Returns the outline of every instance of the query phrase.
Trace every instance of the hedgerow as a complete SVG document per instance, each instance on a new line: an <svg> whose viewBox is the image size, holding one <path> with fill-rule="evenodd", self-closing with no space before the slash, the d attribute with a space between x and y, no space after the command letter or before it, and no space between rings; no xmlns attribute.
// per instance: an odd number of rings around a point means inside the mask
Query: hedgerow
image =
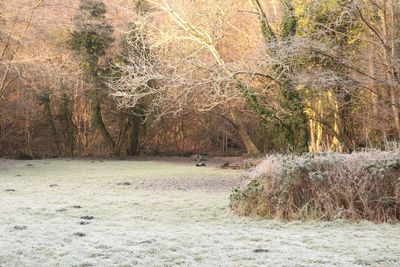
<svg viewBox="0 0 400 267"><path fill-rule="evenodd" d="M301 156L289 155L272 155L265 158L261 163L246 174L247 184L242 188L237 188L232 191L230 205L233 210L242 215L254 215L288 220L299 219L308 219L331 220L339 219L362 220L370 220L376 222L400 222L400 150L394 151L371 151L357 152L350 154L327 153L313 154L306 154Z"/></svg>

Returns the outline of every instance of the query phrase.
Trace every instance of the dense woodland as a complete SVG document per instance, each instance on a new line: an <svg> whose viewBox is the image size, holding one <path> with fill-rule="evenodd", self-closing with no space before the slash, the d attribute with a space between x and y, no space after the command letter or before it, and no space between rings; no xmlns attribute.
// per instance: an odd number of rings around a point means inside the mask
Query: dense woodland
<svg viewBox="0 0 400 267"><path fill-rule="evenodd" d="M82 156L187 155L191 153L206 153L216 155L258 155L281 151L306 152L334 151L349 152L365 147L383 148L400 137L400 0L394 0L98 0L14 0L0 2L0 157L59 157Z"/></svg>

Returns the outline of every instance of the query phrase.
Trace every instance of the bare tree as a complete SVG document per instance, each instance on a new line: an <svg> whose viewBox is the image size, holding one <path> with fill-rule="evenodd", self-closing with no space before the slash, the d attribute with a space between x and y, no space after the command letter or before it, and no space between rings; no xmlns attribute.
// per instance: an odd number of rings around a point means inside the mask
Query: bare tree
<svg viewBox="0 0 400 267"><path fill-rule="evenodd" d="M218 16L212 18L207 14L199 12L200 16L192 16L193 8L183 7L192 3L180 3L181 12L190 12L181 14L166 1L148 1L157 10L162 12L167 16L161 17L158 13L156 18L153 12L141 17L137 22L137 27L146 38L141 40L151 52L151 58L133 53L128 60L129 64L123 67L124 76L109 85L122 106L135 106L140 99L151 96L152 104L147 112L163 116L168 113L176 114L187 108L203 112L212 110L217 108L225 111L235 126L250 155L256 155L260 153L249 136L246 128L238 114L238 110L245 106L238 76L253 73L246 70L245 65L238 62L234 64L227 64L220 50L223 45L224 34L223 30L230 26L230 17L238 14L233 11L238 9L233 2L219 1L208 1L203 9L218 11L224 4L224 8ZM169 28L156 28L161 23L167 24ZM135 41L131 50L136 51ZM154 81L156 86L151 85L150 81ZM206 21L202 15L206 17Z"/></svg>

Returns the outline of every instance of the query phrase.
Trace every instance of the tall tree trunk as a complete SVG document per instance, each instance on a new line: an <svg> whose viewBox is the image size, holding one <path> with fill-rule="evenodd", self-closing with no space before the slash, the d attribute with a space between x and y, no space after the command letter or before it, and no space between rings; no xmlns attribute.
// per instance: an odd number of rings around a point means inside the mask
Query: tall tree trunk
<svg viewBox="0 0 400 267"><path fill-rule="evenodd" d="M284 114L282 119L285 123L283 124L285 125L282 129L288 144L292 146L292 148L298 151L307 151L309 139L309 134L307 125L308 120L304 104L302 97L291 82L288 82L281 86L280 91L281 96L280 103L281 107L290 114Z"/></svg>
<svg viewBox="0 0 400 267"><path fill-rule="evenodd" d="M101 104L99 99L97 95L93 97L92 108L92 117L94 125L98 128L104 140L109 148L109 151L113 152L115 147L115 143L105 125L104 121L103 121Z"/></svg>
<svg viewBox="0 0 400 267"><path fill-rule="evenodd" d="M57 155L59 156L61 155L60 142L58 136L57 128L56 127L54 117L52 113L51 107L51 103L50 92L46 91L42 91L38 96L39 101L43 108L46 118L46 120L49 124L50 128L57 151Z"/></svg>
<svg viewBox="0 0 400 267"><path fill-rule="evenodd" d="M261 154L257 147L255 146L248 133L246 127L236 112L237 111L231 110L230 112L230 116L233 123L237 130L242 141L246 148L248 155L252 157L259 157Z"/></svg>
<svg viewBox="0 0 400 267"><path fill-rule="evenodd" d="M27 154L32 157L35 155L33 155L32 146L32 138L30 129L31 127L31 122L29 118L29 115L31 115L27 112L25 112L25 125L24 129L26 145L25 150L26 154Z"/></svg>
<svg viewBox="0 0 400 267"><path fill-rule="evenodd" d="M323 135L323 129L322 125L318 119L319 118L323 118L322 102L319 98L316 102L314 111L311 107L308 112L309 126L309 140L310 138L309 152L313 153L317 153L321 151L321 147ZM312 105L309 102L310 106Z"/></svg>
<svg viewBox="0 0 400 267"><path fill-rule="evenodd" d="M2 145L3 141L2 143L4 133L3 132L3 119L1 113L0 115L0 157L2 157L5 152L2 148Z"/></svg>
<svg viewBox="0 0 400 267"><path fill-rule="evenodd" d="M126 133L129 127L129 122L125 115L120 115L124 117L121 120L120 125L121 125L119 133L115 143L115 146L113 151L113 155L116 156L120 156L123 143L126 136Z"/></svg>
<svg viewBox="0 0 400 267"><path fill-rule="evenodd" d="M374 42L370 42L369 44L368 63L369 61L368 68L368 74L372 77L377 77L378 70L377 69L377 64L376 45ZM373 115L377 118L379 110L381 100L380 89L375 81L371 79L370 86L374 91L371 92L372 103L372 107ZM374 36L371 32L368 37L372 40Z"/></svg>
<svg viewBox="0 0 400 267"><path fill-rule="evenodd" d="M56 146L57 151L57 155L60 156L61 154L60 143L59 141L57 129L55 123L54 117L51 111L51 109L50 102L47 104L45 104L45 108L47 115L47 119L50 125L51 130L53 137L55 146Z"/></svg>
<svg viewBox="0 0 400 267"><path fill-rule="evenodd" d="M395 10L396 6L393 0L390 1L389 6L387 0L384 0L382 9L383 27L383 32L385 44L383 44L383 48L385 64L386 68L386 78L388 85L391 103L391 107L396 127L398 137L400 140L400 119L399 98L398 89L399 85L397 77L397 72L395 64L396 60L397 51L395 43L395 39L397 35L395 31Z"/></svg>
<svg viewBox="0 0 400 267"><path fill-rule="evenodd" d="M334 111L334 125L333 130L335 134L334 134L331 145L329 149L332 151L337 152L343 152L343 147L342 143L339 139L338 136L340 136L339 118L338 109L338 104L337 102L333 105L335 106Z"/></svg>
<svg viewBox="0 0 400 267"><path fill-rule="evenodd" d="M352 143L354 133L353 126L351 110L352 107L351 102L352 101L350 93L344 90L338 89L339 92L336 95L336 102L335 111L337 114L335 125L337 122L337 127L338 131L337 133L340 138L340 152L348 152L353 150L353 141Z"/></svg>
<svg viewBox="0 0 400 267"><path fill-rule="evenodd" d="M310 137L310 145L309 152L314 153L318 153L322 151L323 147L322 148L323 134L323 127L321 123L315 118L311 118L309 123L310 125L310 129L309 133Z"/></svg>
<svg viewBox="0 0 400 267"><path fill-rule="evenodd" d="M396 44L400 35L398 32L397 23L398 17L399 3L395 3L395 0L390 0L390 15L391 21L390 40L391 58L390 63L391 61L390 69L391 79L393 83L391 90L392 105L393 113L395 117L395 120L398 136L400 140L400 108L399 91L400 87L397 66L398 62L398 44Z"/></svg>
<svg viewBox="0 0 400 267"><path fill-rule="evenodd" d="M62 96L63 113L63 117L65 121L67 129L66 133L68 142L68 155L71 157L75 156L74 155L74 124L72 120L72 112L71 101L66 93L65 92Z"/></svg>
<svg viewBox="0 0 400 267"><path fill-rule="evenodd" d="M318 148L316 144L315 125L315 120L311 118L309 120L309 125L310 131L309 129L310 135L310 140L309 151L312 153L316 153L318 152Z"/></svg>
<svg viewBox="0 0 400 267"><path fill-rule="evenodd" d="M132 114L129 118L130 129L129 138L129 145L127 150L127 154L130 156L136 156L138 155L140 151L139 147L140 135L140 131L142 126L142 122L139 116L135 114Z"/></svg>

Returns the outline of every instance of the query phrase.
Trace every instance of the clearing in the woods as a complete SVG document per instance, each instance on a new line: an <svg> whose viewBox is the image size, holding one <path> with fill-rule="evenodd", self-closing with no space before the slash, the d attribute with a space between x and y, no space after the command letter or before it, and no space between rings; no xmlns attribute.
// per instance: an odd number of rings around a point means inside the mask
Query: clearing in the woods
<svg viewBox="0 0 400 267"><path fill-rule="evenodd" d="M55 160L40 160L36 161L0 161L0 266L133 266L284 266L396 266L400 264L400 225L343 222L284 222L235 216L228 207L230 190L240 183L240 171L226 170L210 167L196 167L191 163L174 163L150 161Z"/></svg>

